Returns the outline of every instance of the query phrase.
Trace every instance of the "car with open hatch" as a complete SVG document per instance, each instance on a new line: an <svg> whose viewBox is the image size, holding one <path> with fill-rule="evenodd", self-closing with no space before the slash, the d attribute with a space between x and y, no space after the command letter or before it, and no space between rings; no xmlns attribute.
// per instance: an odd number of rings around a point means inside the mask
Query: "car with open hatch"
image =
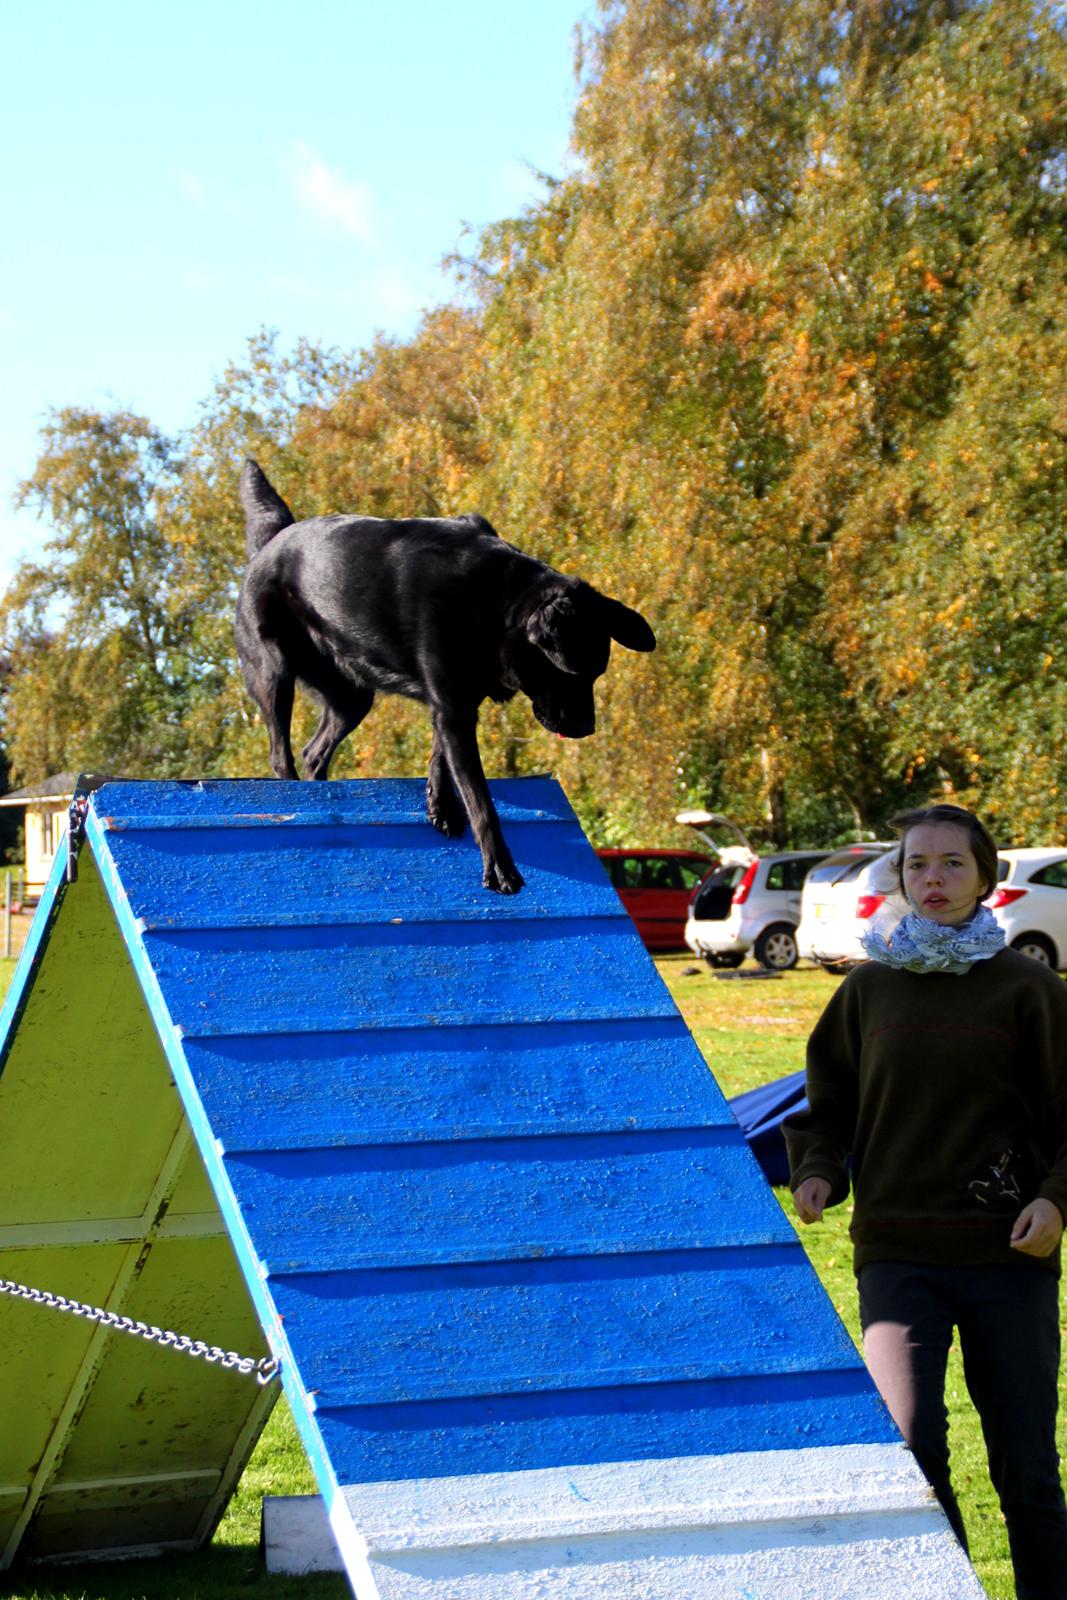
<svg viewBox="0 0 1067 1600"><path fill-rule="evenodd" d="M736 864L714 871L694 893L685 930L686 945L713 966L738 967L750 952L762 968L780 972L795 967L798 956L796 931L800 916L802 889L809 872L826 858L826 850L772 852L755 858L746 865ZM729 882L729 897L722 892Z"/></svg>

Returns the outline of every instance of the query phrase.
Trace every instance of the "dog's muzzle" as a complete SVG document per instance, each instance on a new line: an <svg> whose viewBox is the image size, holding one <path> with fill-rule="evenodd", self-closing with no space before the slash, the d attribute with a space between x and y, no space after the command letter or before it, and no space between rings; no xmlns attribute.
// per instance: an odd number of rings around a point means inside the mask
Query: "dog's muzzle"
<svg viewBox="0 0 1067 1600"><path fill-rule="evenodd" d="M549 731L566 738L577 739L588 737L596 731L595 717L568 717L550 709L534 705L533 709L538 721Z"/></svg>

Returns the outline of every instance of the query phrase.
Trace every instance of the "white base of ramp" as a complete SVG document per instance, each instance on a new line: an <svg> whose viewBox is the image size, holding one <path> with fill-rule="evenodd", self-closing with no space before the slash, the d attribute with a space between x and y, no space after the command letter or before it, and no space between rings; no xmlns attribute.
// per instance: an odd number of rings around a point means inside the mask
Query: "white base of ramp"
<svg viewBox="0 0 1067 1600"><path fill-rule="evenodd" d="M908 1450L902 1445L861 1445L526 1471L495 1475L375 1483L339 1491L329 1521L319 1514L319 1542L325 1565L342 1568L334 1543L344 1550L358 1600L678 1600L984 1600L986 1595ZM305 1546L302 1566L271 1569L313 1571Z"/></svg>
<svg viewBox="0 0 1067 1600"><path fill-rule="evenodd" d="M261 1526L261 1548L266 1569L269 1573L300 1576L315 1572L340 1572L344 1569L322 1497L316 1495L267 1497L263 1500Z"/></svg>

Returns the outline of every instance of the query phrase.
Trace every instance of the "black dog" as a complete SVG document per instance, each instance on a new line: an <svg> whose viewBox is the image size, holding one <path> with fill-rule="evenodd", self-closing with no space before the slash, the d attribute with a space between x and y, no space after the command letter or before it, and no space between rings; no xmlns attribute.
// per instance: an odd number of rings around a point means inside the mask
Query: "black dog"
<svg viewBox="0 0 1067 1600"><path fill-rule="evenodd" d="M247 687L262 711L270 737L270 764L276 777L297 778L289 736L295 684L300 681L323 706L321 721L302 754L307 779L325 779L337 745L367 716L377 690L406 695L429 705L434 728L426 797L430 821L447 836L460 835L469 819L482 855L485 887L513 894L524 884L507 847L482 769L476 733L479 706L486 697L503 703L522 690L544 728L567 737L583 737L595 731L594 682L608 666L611 639L636 652L654 649L655 635L639 613L506 544L481 516L388 520L340 514L297 522L255 461L248 457L240 480L250 562L237 602L236 640Z"/></svg>

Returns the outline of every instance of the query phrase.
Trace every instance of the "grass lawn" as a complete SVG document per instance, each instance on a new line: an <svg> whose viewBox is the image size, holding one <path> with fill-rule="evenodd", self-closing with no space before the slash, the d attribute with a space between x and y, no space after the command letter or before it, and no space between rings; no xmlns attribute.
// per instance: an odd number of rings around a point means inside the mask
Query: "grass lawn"
<svg viewBox="0 0 1067 1600"><path fill-rule="evenodd" d="M314 1484L285 1403L278 1405L210 1549L197 1556L119 1564L43 1569L8 1576L0 1591L14 1600L253 1600L294 1600L297 1595L316 1600L339 1600L351 1594L345 1579L329 1576L288 1580L265 1575L258 1554L260 1504L264 1494L314 1493ZM806 1034L839 980L822 973L803 969L772 979L723 979L686 957L663 957L656 963L727 1097L802 1067ZM969 1406L956 1351L949 1365L948 1399L955 1478L978 1572L992 1600L1015 1600L1004 1526L988 1480L979 1427ZM847 1231L848 1213L842 1206L822 1225L798 1231L811 1261L854 1338L858 1340L855 1289ZM0 993L14 965L0 961ZM1061 1453L1067 1454L1067 1432L1061 1404ZM778 1196L792 1217L790 1197L782 1190Z"/></svg>

